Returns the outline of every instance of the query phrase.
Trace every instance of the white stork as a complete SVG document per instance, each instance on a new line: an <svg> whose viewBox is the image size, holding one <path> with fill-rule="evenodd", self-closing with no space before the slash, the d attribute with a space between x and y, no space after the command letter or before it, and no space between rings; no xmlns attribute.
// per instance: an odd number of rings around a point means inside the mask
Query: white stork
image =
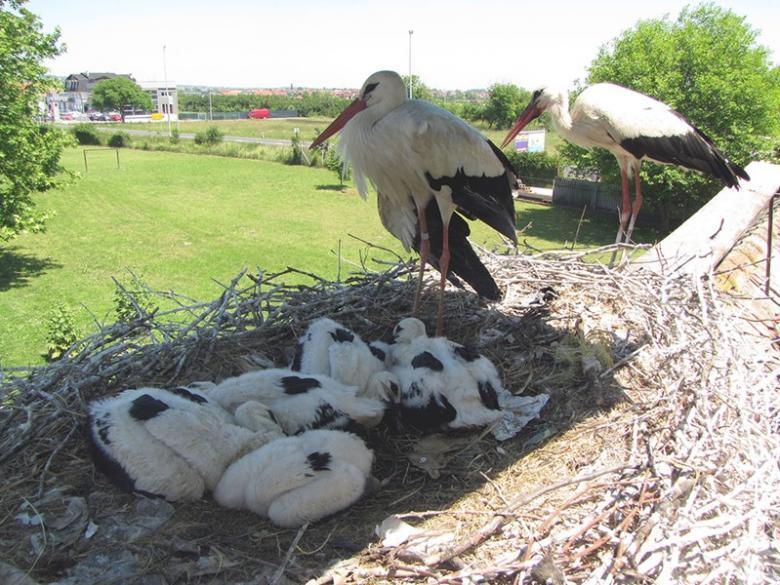
<svg viewBox="0 0 780 585"><path fill-rule="evenodd" d="M642 201L639 170L642 160L674 165L707 173L719 179L728 187L739 188L739 178L749 180L748 174L740 167L729 160L718 150L709 137L669 106L648 96L612 83L598 83L587 88L577 98L570 112L568 106L568 92L544 88L535 90L529 103L507 135L502 147L506 146L526 125L546 111L550 112L556 131L566 140L584 148L601 147L612 153L620 166L623 196L619 230L615 242L629 242ZM634 178L635 194L633 206L630 202L628 179L632 173Z"/></svg>
<svg viewBox="0 0 780 585"><path fill-rule="evenodd" d="M400 396L399 413L402 421L424 431L488 426L503 417L500 397L510 394L503 386L494 365L488 359L471 349L442 337L428 337L423 323L415 318L405 318L394 329L395 342L391 350L393 365L391 369L400 382Z"/></svg>
<svg viewBox="0 0 780 585"><path fill-rule="evenodd" d="M364 342L358 334L329 318L321 317L311 322L307 328L306 333L299 338L291 370L307 374L317 374L329 376L346 385L358 387L360 394L366 394L375 375L386 370L386 353L380 345Z"/></svg>
<svg viewBox="0 0 780 585"><path fill-rule="evenodd" d="M348 507L363 495L371 469L373 454L357 436L344 432L328 430L311 430L294 437L279 438L237 460L227 468L214 491L214 498L222 506L233 509L246 509L268 518L278 526L291 527L318 520Z"/></svg>
<svg viewBox="0 0 780 585"><path fill-rule="evenodd" d="M480 296L493 300L501 298L497 285L468 242L469 226L455 210L472 219L480 219L516 243L514 207L511 190L515 180L514 171L503 153L476 130L452 114L428 102L407 99L403 81L396 72L379 70L365 81L358 96L311 145L313 149L341 129L339 148L342 158L352 165L358 190L365 199L369 182L376 188L380 218L386 229L402 242L406 250L413 248L420 253L420 276L415 296L414 313L418 309L425 263L429 262L441 272L440 289L437 319L437 335L441 335L443 328L443 294L446 277L458 284L457 275L470 284Z"/></svg>
<svg viewBox="0 0 780 585"><path fill-rule="evenodd" d="M315 374L303 374L287 369L269 369L247 372L236 377L226 379L207 391L208 397L234 415L238 423L250 429L254 429L253 417L257 403L267 407L274 419L286 434L293 435L312 429L334 429L358 431L363 427L375 426L383 419L388 402L392 402L397 393L392 387L391 381L378 375L373 376L364 395L358 395L358 387L345 385L331 377Z"/></svg>
<svg viewBox="0 0 780 585"><path fill-rule="evenodd" d="M164 497L170 501L191 501L201 497L205 489L213 490L226 467L238 457L257 448L282 435L281 429L272 420L267 409L256 408L253 413L253 430L238 426L230 414L197 390L181 388L170 390L155 388L128 389L117 395L92 402L89 406L87 439L96 464L117 486L126 491Z"/></svg>

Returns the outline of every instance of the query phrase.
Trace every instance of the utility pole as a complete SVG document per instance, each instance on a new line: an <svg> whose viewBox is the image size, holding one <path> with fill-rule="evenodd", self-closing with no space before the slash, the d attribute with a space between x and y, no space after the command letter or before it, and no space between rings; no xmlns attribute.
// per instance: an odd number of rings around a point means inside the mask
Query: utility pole
<svg viewBox="0 0 780 585"><path fill-rule="evenodd" d="M412 66L412 40L413 30L410 29L408 32L409 34L409 50L408 54L409 60L409 98L413 100L413 89Z"/></svg>
<svg viewBox="0 0 780 585"><path fill-rule="evenodd" d="M209 110L209 120L213 122L212 101L212 91L210 86L208 90Z"/></svg>
<svg viewBox="0 0 780 585"><path fill-rule="evenodd" d="M163 60L164 72L165 96L167 104L165 108L167 112L166 116L168 123L169 137L172 137L171 118L171 105L170 92L168 86L167 73L166 50L166 45L163 45Z"/></svg>

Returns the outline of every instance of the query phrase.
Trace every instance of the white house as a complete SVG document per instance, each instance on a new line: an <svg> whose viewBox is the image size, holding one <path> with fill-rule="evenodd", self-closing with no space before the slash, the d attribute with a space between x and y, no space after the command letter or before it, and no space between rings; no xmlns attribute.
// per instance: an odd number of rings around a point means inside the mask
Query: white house
<svg viewBox="0 0 780 585"><path fill-rule="evenodd" d="M152 101L152 111L162 115L162 119L167 120L169 116L171 121L178 120L179 109L178 104L177 86L174 82L148 81L138 83L149 95Z"/></svg>
<svg viewBox="0 0 780 585"><path fill-rule="evenodd" d="M55 107L52 103L56 103L56 109L59 113L76 112L86 113L90 108L91 95L94 87L98 82L120 76L126 77L134 81L133 77L129 74L117 74L106 72L83 72L68 75L63 82L64 91L48 96L49 110L53 111Z"/></svg>

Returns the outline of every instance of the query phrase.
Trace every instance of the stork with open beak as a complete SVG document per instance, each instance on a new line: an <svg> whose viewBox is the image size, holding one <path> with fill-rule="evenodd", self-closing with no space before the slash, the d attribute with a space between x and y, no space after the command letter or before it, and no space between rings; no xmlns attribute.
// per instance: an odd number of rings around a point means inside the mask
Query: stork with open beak
<svg viewBox="0 0 780 585"><path fill-rule="evenodd" d="M358 190L365 199L370 182L377 191L380 218L386 229L402 242L406 250L413 248L420 253L420 269L414 304L415 314L419 305L425 265L428 261L441 272L436 334L441 336L443 329L443 294L446 277L458 284L457 275L471 285L479 295L497 301L501 296L498 286L467 240L470 230L462 216L483 221L516 244L515 219L512 191L516 178L511 164L500 150L476 130L452 114L426 101L407 99L402 77L391 71L378 71L365 80L357 98L313 141L311 148L316 147L341 130L339 145L340 157L352 166Z"/></svg>

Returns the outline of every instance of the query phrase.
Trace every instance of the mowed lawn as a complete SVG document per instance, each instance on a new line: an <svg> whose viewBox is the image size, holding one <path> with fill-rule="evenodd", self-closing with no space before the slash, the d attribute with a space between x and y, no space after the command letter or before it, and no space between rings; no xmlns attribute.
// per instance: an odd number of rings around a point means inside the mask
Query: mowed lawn
<svg viewBox="0 0 780 585"><path fill-rule="evenodd" d="M311 141L332 122L333 118L317 117L308 118L285 118L197 121L182 121L172 122L172 127L177 128L182 133L196 133L204 130L210 126L216 126L224 135L258 138L289 140L297 128L302 140ZM156 122L100 124L109 127L155 131L163 135L168 136L168 127L167 122L160 121Z"/></svg>
<svg viewBox="0 0 780 585"><path fill-rule="evenodd" d="M39 206L54 213L44 234L26 234L0 246L0 365L6 367L42 363L48 321L53 310L62 303L75 310L82 335L94 330L93 315L103 322L113 322L114 277L127 284L131 270L155 289L175 291L199 300L214 300L222 289L213 280L226 283L244 267L274 272L290 266L334 280L340 263L335 252L341 241L342 277L355 267L367 246L349 237L350 233L407 257L399 243L380 226L374 197L364 202L352 187L340 191L334 172L271 162L121 149L121 168L117 171L114 151L89 152L89 172L84 173L82 149L72 149L63 155L66 167L81 174L71 184L39 197ZM560 248L575 236L580 212L517 201L518 227L532 224L520 238L536 248ZM584 222L577 242L588 247L606 244L614 240L615 222L607 218ZM500 240L488 227L474 224L473 240L490 248ZM651 242L655 234L640 231L639 237ZM370 256L381 256L375 249Z"/></svg>
<svg viewBox="0 0 780 585"><path fill-rule="evenodd" d="M204 130L210 126L216 126L224 135L233 136L272 139L284 139L289 140L297 128L303 141L311 141L332 122L334 118L322 117L307 117L309 118L253 119L202 121L182 121L172 122L172 127L176 128L182 133L196 133ZM163 136L168 136L168 129L167 122L159 122L129 123L124 124L118 123L98 124L103 127L153 131ZM506 129L496 130L482 123L475 125L483 134L497 144L502 142L507 133ZM560 140L554 132L547 132L548 149L555 149Z"/></svg>

